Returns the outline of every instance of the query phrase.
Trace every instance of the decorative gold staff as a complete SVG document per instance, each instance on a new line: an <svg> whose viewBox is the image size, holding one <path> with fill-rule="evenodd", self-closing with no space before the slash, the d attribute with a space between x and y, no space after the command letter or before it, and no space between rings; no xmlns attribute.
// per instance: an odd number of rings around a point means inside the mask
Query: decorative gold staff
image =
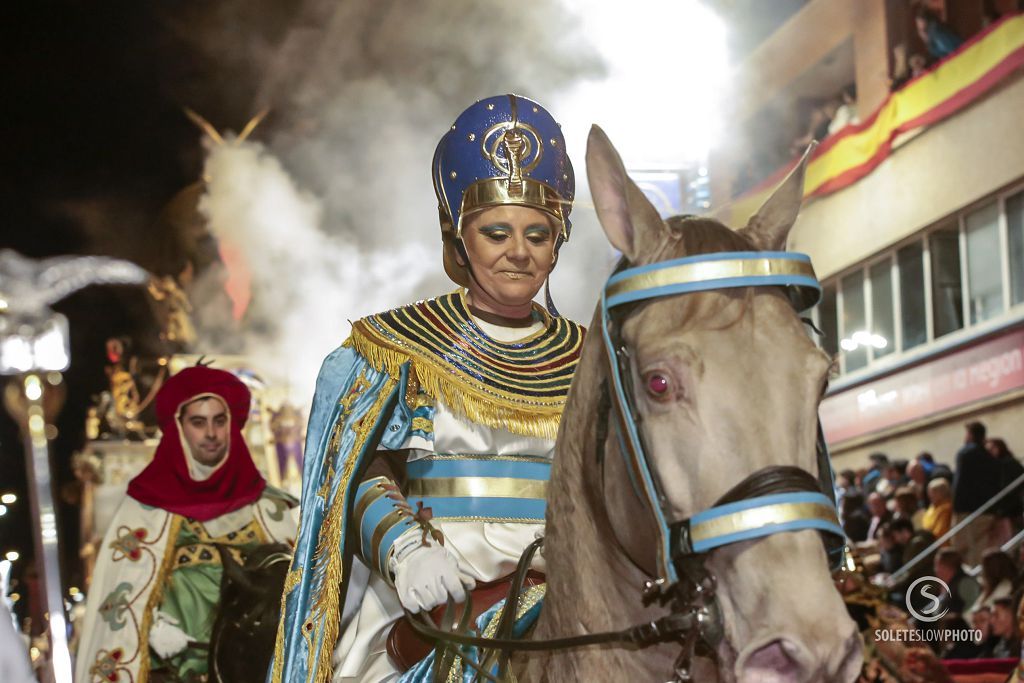
<svg viewBox="0 0 1024 683"><path fill-rule="evenodd" d="M92 284L109 283L143 284L150 278L146 271L126 261L102 257L58 257L39 260L27 259L8 249L0 253L0 375L16 376L5 388L4 403L9 413L20 425L26 444L26 468L29 480L29 494L35 531L35 553L41 565L40 577L44 610L48 617L50 679L56 683L71 683L72 674L59 565L59 544L48 445L52 424L65 398L61 374L70 364L68 325L65 317L51 310L50 306L73 292Z"/></svg>

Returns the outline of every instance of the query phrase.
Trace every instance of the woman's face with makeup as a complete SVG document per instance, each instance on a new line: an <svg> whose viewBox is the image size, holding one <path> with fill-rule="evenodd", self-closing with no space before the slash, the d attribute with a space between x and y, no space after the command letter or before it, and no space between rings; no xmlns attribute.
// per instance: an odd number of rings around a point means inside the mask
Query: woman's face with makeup
<svg viewBox="0 0 1024 683"><path fill-rule="evenodd" d="M462 228L462 239L469 258L473 277L469 289L474 303L482 308L514 308L527 307L528 314L530 303L543 285L553 266L556 231L554 219L540 210L516 205L504 205L487 209L467 217ZM509 311L494 310L501 315Z"/></svg>

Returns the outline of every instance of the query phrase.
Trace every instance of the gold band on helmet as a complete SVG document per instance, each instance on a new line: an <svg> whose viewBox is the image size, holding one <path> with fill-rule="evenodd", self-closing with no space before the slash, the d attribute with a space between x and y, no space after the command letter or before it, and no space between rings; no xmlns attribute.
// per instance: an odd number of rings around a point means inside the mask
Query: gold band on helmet
<svg viewBox="0 0 1024 683"><path fill-rule="evenodd" d="M510 194L508 179L499 177L485 179L475 182L464 191L461 204L459 226L452 226L450 217L446 220L442 220L442 232L454 232L455 237L461 238L462 222L466 215L480 210L503 205L520 205L544 211L556 219L559 223L563 241L568 241L568 236L563 213L563 205L567 203L549 185L527 177L522 178L521 192Z"/></svg>

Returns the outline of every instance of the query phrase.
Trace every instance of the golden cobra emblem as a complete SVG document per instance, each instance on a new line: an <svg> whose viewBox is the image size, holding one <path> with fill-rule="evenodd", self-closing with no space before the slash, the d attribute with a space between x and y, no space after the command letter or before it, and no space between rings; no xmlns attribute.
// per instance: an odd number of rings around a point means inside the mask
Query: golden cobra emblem
<svg viewBox="0 0 1024 683"><path fill-rule="evenodd" d="M486 131L481 142L481 152L495 167L507 174L511 174L517 165L521 174L528 173L538 166L543 155L543 142L541 137L531 125L520 122L515 124L507 121L495 124ZM510 147L515 150L513 162L511 164L506 155Z"/></svg>

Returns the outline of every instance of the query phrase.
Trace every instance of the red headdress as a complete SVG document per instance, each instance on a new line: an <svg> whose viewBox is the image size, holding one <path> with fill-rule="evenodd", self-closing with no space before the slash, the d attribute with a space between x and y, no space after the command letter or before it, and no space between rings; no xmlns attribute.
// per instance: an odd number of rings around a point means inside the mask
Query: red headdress
<svg viewBox="0 0 1024 683"><path fill-rule="evenodd" d="M129 483L128 494L141 503L202 521L206 521L240 508L257 500L267 484L256 468L242 434L249 412L251 396L246 385L229 372L202 366L188 367L169 378L156 396L155 411L163 435L151 463ZM230 442L225 460L204 481L192 478L178 419L183 406L202 395L218 396L227 407L230 415Z"/></svg>

